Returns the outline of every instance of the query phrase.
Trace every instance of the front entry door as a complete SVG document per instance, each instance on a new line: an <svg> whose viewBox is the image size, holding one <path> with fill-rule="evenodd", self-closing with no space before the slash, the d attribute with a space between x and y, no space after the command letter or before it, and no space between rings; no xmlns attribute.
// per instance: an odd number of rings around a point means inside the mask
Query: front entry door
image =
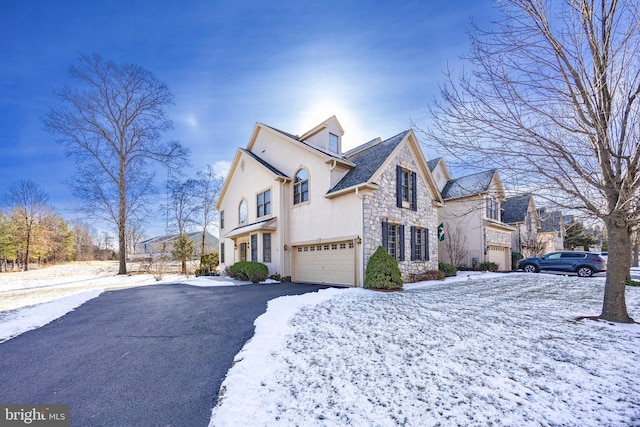
<svg viewBox="0 0 640 427"><path fill-rule="evenodd" d="M240 243L239 247L240 253L240 261L247 261L247 243L245 242L241 243Z"/></svg>

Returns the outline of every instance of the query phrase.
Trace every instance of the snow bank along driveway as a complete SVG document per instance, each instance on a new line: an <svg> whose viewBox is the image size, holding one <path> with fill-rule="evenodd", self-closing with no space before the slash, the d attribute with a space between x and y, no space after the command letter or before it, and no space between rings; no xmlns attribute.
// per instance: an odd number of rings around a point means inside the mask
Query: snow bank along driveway
<svg viewBox="0 0 640 427"><path fill-rule="evenodd" d="M229 372L221 390L222 396L212 415L211 426L312 426L431 426L487 426L640 426L640 325L617 325L575 318L582 315L594 315L600 312L604 280L547 275L507 274L486 279L437 284L390 294L357 289L323 291L298 297L283 297L270 302L267 313L256 320L256 335L237 356L237 363ZM640 321L640 288L627 288L627 302L631 316Z"/></svg>

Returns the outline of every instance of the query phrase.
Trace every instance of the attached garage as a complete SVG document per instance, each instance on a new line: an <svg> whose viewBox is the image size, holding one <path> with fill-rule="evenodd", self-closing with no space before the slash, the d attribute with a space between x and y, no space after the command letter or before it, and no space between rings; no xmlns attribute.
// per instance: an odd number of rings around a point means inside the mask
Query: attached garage
<svg viewBox="0 0 640 427"><path fill-rule="evenodd" d="M487 261L492 262L498 265L498 270L500 271L511 270L511 261L510 248L507 246L489 245L487 253Z"/></svg>
<svg viewBox="0 0 640 427"><path fill-rule="evenodd" d="M351 239L350 241L345 241L316 244L301 245L293 247L293 281L338 284L351 286L355 285L356 258L355 253L354 243Z"/></svg>

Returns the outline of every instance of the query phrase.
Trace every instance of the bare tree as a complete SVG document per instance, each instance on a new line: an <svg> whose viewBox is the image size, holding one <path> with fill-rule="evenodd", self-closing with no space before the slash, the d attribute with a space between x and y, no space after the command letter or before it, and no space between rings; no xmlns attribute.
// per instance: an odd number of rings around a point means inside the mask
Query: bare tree
<svg viewBox="0 0 640 427"><path fill-rule="evenodd" d="M205 241L207 230L210 224L215 224L217 219L218 214L215 207L224 182L223 177L218 176L214 171L211 165L207 165L205 169L197 173L197 177L199 184L199 195L201 202L201 216L202 226L201 249L201 255L205 255Z"/></svg>
<svg viewBox="0 0 640 427"><path fill-rule="evenodd" d="M453 266L459 267L466 263L469 254L466 235L458 225L448 224L445 230L446 233L444 241L444 247L449 256L450 262Z"/></svg>
<svg viewBox="0 0 640 427"><path fill-rule="evenodd" d="M75 195L83 200L87 210L95 214L101 214L117 226L118 233L119 255L119 274L126 274L126 228L129 218L145 205L144 199L152 189L153 174L150 170L150 163L158 163L172 169L185 165L188 152L177 142L161 142L161 134L171 128L171 123L165 113L165 108L173 103L173 97L169 89L150 72L136 65L106 61L96 54L89 56L81 56L78 65L70 67L70 74L79 86L76 90L66 87L55 92L61 104L51 109L44 120L45 128L57 137L58 142L65 146L67 154L77 159L78 173L71 185Z"/></svg>
<svg viewBox="0 0 640 427"><path fill-rule="evenodd" d="M473 28L471 33L472 49L468 59L473 69L456 77L451 71L441 90L441 99L432 106L434 125L426 134L452 155L483 167L496 167L505 173L511 173L511 181L536 189L537 195L553 199L560 207L581 210L601 218L608 230L609 260L601 318L616 322L633 322L627 312L625 298L625 280L629 274L631 249L630 230L637 223L640 212L635 205L640 185L640 125L640 5L634 0L507 0L498 4L504 17L489 31Z"/></svg>
<svg viewBox="0 0 640 427"><path fill-rule="evenodd" d="M193 179L188 179L184 181L171 180L167 184L167 188L169 199L167 208L169 220L177 233L178 237L175 242L174 252L176 256L181 262L181 270L183 274L187 274L186 265L187 258L193 255L193 242L187 238L185 234L190 226L194 224L195 219L201 207L198 195L198 181Z"/></svg>
<svg viewBox="0 0 640 427"><path fill-rule="evenodd" d="M22 234L21 243L23 247L24 264L24 271L28 271L30 256L30 252L34 238L35 228L44 215L50 212L48 204L48 196L35 182L28 180L21 180L10 185L6 195L6 202L14 211L15 217L19 218L18 226Z"/></svg>
<svg viewBox="0 0 640 427"><path fill-rule="evenodd" d="M81 222L76 222L72 224L71 230L74 237L75 255L77 261L86 261L95 259L98 248L98 238L95 231L88 225Z"/></svg>

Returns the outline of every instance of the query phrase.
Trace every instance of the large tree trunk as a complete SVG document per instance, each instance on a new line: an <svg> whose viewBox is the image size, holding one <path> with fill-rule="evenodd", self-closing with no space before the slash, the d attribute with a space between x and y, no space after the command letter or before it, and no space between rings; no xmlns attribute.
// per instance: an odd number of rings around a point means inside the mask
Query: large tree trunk
<svg viewBox="0 0 640 427"><path fill-rule="evenodd" d="M626 309L625 294L626 287L625 280L629 277L631 258L631 247L630 230L625 220L616 217L621 215L612 215L606 222L608 233L608 240L609 244L607 272L602 312L599 318L609 321L623 323L633 323L634 321L629 316Z"/></svg>
<svg viewBox="0 0 640 427"><path fill-rule="evenodd" d="M126 200L126 192L125 171L124 160L121 158L120 165L119 188L119 196L118 229L119 255L119 274L123 275L127 274L126 259L126 211L127 207Z"/></svg>

